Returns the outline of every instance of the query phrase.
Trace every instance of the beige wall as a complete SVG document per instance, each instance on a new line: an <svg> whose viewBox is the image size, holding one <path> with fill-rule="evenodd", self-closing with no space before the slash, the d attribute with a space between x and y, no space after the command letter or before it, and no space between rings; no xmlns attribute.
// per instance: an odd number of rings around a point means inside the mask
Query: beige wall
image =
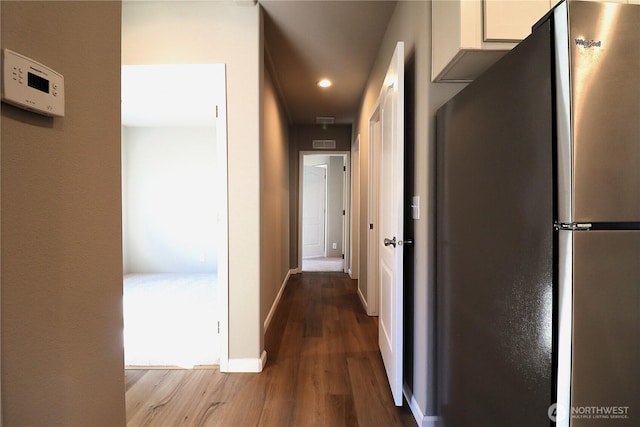
<svg viewBox="0 0 640 427"><path fill-rule="evenodd" d="M125 419L122 326L122 284L120 143L120 2L17 2L1 1L1 45L38 60L65 76L66 114L64 118L51 119L2 104L1 122L2 288L2 392L4 426L124 426Z"/></svg>
<svg viewBox="0 0 640 427"><path fill-rule="evenodd" d="M298 225L299 195L299 161L300 151L313 151L312 143L314 139L336 139L336 151L351 151L351 143L352 125L328 125L325 130L321 125L297 125L291 127L290 135L291 143L291 148L289 152L290 203L289 208L290 228L291 232L290 237L290 267L294 269L303 267L298 265Z"/></svg>
<svg viewBox="0 0 640 427"><path fill-rule="evenodd" d="M288 125L284 111L279 101L270 73L265 71L263 106L264 110L263 133L263 141L261 153L261 239L261 318L264 323L289 272L289 158L289 144Z"/></svg>
<svg viewBox="0 0 640 427"><path fill-rule="evenodd" d="M412 372L412 378L405 379L412 387L413 396L424 415L433 414L433 390L431 381L433 365L432 349L433 329L432 311L434 278L433 259L434 238L433 233L435 210L433 204L435 197L434 189L435 111L447 100L464 87L463 84L430 83L431 45L431 1L400 1L389 24L363 98L359 117L353 135L360 135L360 180L359 251L359 287L367 287L367 238L369 134L368 123L374 111L386 70L397 42L405 41L405 64L414 68L405 72L416 76L413 93L405 93L405 99L413 99L414 107L413 116L406 123L414 122L414 140L404 142L412 145L415 156L413 166L415 173L413 179L415 194L421 197L421 218L415 221L414 295L412 301L405 301L405 305L413 303L414 318L413 325L407 325L413 332L413 369L404 371Z"/></svg>
<svg viewBox="0 0 640 427"><path fill-rule="evenodd" d="M263 352L260 289L260 164L262 57L262 32L260 7L248 2L218 1L152 1L146 2L128 1L123 3L122 64L199 63L226 63L227 88L228 148L229 272L229 359L257 360Z"/></svg>

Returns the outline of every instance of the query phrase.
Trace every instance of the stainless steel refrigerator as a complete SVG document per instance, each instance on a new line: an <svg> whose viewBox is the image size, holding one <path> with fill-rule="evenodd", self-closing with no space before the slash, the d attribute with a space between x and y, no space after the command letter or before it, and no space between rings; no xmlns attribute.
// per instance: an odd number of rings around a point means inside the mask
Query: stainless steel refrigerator
<svg viewBox="0 0 640 427"><path fill-rule="evenodd" d="M569 1L561 3L535 25L531 35L437 112L436 350L437 403L443 427L640 426L640 5Z"/></svg>

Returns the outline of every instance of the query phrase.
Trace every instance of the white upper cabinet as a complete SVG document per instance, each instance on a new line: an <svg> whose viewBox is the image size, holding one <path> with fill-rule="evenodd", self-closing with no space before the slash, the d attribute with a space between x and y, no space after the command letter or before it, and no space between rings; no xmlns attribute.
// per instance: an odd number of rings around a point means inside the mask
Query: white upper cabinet
<svg viewBox="0 0 640 427"><path fill-rule="evenodd" d="M542 0L525 1L513 0L509 1L501 0L482 0L484 18L482 30L484 42L520 42L530 34L532 26L549 11L551 5L549 0Z"/></svg>
<svg viewBox="0 0 640 427"><path fill-rule="evenodd" d="M530 34L532 26L548 12L560 0L432 0L432 80L440 82L469 82L475 79L516 45ZM628 3L640 3L640 0L606 0L611 2Z"/></svg>
<svg viewBox="0 0 640 427"><path fill-rule="evenodd" d="M510 50L531 32L531 27L550 10L557 0L434 0L432 4L432 80L446 82L468 82L473 80Z"/></svg>

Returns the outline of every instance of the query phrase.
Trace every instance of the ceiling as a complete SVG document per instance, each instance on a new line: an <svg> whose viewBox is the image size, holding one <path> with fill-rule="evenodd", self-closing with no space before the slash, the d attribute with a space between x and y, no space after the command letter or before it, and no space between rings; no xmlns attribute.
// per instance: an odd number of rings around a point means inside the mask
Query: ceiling
<svg viewBox="0 0 640 427"><path fill-rule="evenodd" d="M276 85L282 99L291 124L314 124L316 116L333 116L336 123L347 124L355 121L365 86L392 13L396 5L396 1L357 1L259 0L265 11L264 29L267 52L265 59L273 72ZM333 81L333 87L320 89L316 84L321 78L328 78Z"/></svg>

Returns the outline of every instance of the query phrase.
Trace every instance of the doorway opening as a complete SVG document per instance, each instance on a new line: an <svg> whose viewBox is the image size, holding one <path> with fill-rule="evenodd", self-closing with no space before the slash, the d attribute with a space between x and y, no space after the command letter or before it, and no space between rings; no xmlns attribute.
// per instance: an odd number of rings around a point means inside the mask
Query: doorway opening
<svg viewBox="0 0 640 427"><path fill-rule="evenodd" d="M349 245L348 237L349 215L349 152L300 152L299 231L299 265L302 271L334 271L345 272L348 265Z"/></svg>
<svg viewBox="0 0 640 427"><path fill-rule="evenodd" d="M225 69L224 64L202 64L198 65L135 65L122 67L122 177L123 211L123 303L125 367L173 367L188 368L218 365L227 358L226 326L227 308L227 235Z"/></svg>

